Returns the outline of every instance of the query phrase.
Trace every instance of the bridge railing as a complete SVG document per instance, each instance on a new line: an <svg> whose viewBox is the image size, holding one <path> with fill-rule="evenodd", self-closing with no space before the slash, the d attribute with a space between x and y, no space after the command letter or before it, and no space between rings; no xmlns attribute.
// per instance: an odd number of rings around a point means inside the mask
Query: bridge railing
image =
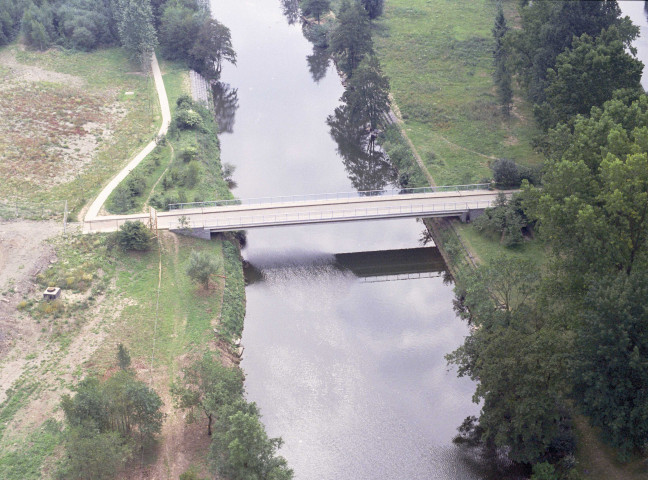
<svg viewBox="0 0 648 480"><path fill-rule="evenodd" d="M491 189L491 184L469 184L467 185L457 185L413 188L344 192L340 192L316 194L295 195L241 199L223 200L170 204L168 210L176 210L228 206L247 205L251 206L260 205L283 204L291 202L308 201L333 200L341 200L359 198L373 196L393 196L415 194L462 191L480 190Z"/></svg>

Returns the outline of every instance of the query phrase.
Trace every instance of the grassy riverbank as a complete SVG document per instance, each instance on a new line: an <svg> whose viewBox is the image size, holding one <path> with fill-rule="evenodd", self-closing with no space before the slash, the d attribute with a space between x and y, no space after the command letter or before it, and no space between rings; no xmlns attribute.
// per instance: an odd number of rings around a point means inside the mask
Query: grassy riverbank
<svg viewBox="0 0 648 480"><path fill-rule="evenodd" d="M474 183L491 175L488 166L495 158L506 157L526 165L537 164L542 160L531 148L530 140L537 132L533 122L528 104L517 99L512 116L508 120L500 113L492 77L494 70L492 59L493 42L491 33L496 11L495 3L488 0L479 0L467 3L448 0L393 0L386 3L384 15L374 25L374 39L377 52L384 70L390 79L392 93L396 108L403 120L403 127L430 173L438 185Z"/></svg>

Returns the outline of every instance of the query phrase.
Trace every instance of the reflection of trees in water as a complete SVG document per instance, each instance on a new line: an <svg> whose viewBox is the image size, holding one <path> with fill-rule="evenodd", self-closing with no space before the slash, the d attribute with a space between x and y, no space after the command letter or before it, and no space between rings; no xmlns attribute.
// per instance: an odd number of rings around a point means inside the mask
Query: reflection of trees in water
<svg viewBox="0 0 648 480"><path fill-rule="evenodd" d="M313 49L313 53L307 57L307 61L310 73L314 81L317 83L325 77L329 66L330 56L327 49L314 46Z"/></svg>
<svg viewBox="0 0 648 480"><path fill-rule="evenodd" d="M216 119L219 127L219 132L233 133L236 111L239 107L238 100L238 89L231 88L230 85L220 82L212 83L212 90L214 105Z"/></svg>
<svg viewBox="0 0 648 480"><path fill-rule="evenodd" d="M299 0L280 0L282 7L283 13L287 20L289 25L293 25L298 21L300 17Z"/></svg>
<svg viewBox="0 0 648 480"><path fill-rule="evenodd" d="M335 114L328 116L327 123L330 128L330 133L338 146L337 150L342 159L346 170L354 188L359 191L376 190L381 190L390 185L394 186L397 181L397 173L385 154L370 135L365 125L351 121L348 106L343 105L335 109Z"/></svg>

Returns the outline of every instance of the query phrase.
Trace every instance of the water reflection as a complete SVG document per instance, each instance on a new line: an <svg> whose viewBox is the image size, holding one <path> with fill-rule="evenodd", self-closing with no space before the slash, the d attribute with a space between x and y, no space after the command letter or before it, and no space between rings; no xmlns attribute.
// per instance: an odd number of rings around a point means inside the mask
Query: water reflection
<svg viewBox="0 0 648 480"><path fill-rule="evenodd" d="M337 151L340 156L354 188L361 191L376 190L382 190L388 185L396 187L398 175L396 170L380 147L376 143L373 134L368 133L364 126L352 121L349 107L345 104L335 109L335 113L327 118L327 123L330 128L330 134L337 144Z"/></svg>
<svg viewBox="0 0 648 480"><path fill-rule="evenodd" d="M283 13L287 20L289 25L293 25L298 21L300 17L299 0L280 0L281 2Z"/></svg>
<svg viewBox="0 0 648 480"><path fill-rule="evenodd" d="M216 119L221 133L233 133L234 128L236 111L239 107L238 90L231 87L228 83L216 82L212 84L212 92Z"/></svg>
<svg viewBox="0 0 648 480"><path fill-rule="evenodd" d="M330 56L327 49L313 46L313 53L307 57L307 63L314 82L318 83L325 77L330 63Z"/></svg>

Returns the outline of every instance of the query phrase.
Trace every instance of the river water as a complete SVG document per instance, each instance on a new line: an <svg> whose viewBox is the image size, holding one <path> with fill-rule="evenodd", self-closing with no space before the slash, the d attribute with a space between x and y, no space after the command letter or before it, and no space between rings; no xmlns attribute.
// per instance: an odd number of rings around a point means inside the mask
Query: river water
<svg viewBox="0 0 648 480"><path fill-rule="evenodd" d="M452 308L453 285L444 282L444 266L435 248L420 248L421 224L413 220L381 221L250 230L244 256L248 263L247 313L243 338L247 396L260 406L268 433L285 439L281 451L300 480L426 479L465 480L485 478L472 457L450 443L464 417L478 413L479 407L470 401L475 385L448 369L443 356L458 347L469 332L465 323L456 318ZM354 185L391 186L394 176L391 170L341 155L325 121L338 105L343 88L332 66L326 67L314 53L298 25L288 25L280 0L212 0L213 15L231 29L238 66L225 65L221 88L216 90L223 162L235 165L236 195L240 198L351 191Z"/></svg>
<svg viewBox="0 0 648 480"><path fill-rule="evenodd" d="M644 72L642 76L642 85L645 90L648 90L648 75L646 75L646 66L648 66L648 4L644 1L619 1L618 3L624 16L629 16L633 23L640 28L640 36L635 41L633 45L637 50L637 58L644 63Z"/></svg>

